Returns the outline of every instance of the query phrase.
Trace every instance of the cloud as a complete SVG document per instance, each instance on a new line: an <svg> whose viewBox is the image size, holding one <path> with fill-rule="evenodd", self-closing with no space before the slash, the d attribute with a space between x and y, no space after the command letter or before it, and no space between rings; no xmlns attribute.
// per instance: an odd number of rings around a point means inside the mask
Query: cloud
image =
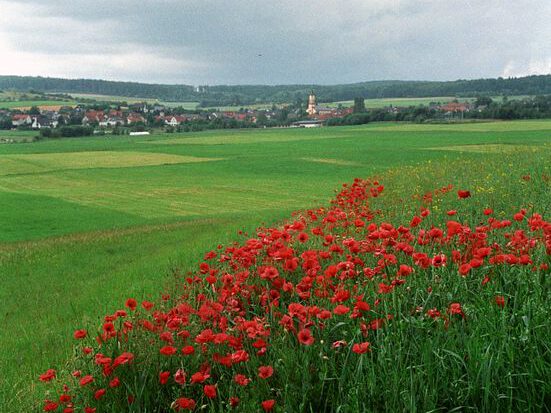
<svg viewBox="0 0 551 413"><path fill-rule="evenodd" d="M276 2L205 0L147 0L139 2L98 0L92 4L84 1L0 0L0 74L32 74L194 84L277 83L341 83L379 79L426 79L437 80L497 76L509 73L548 73L551 56L551 3L547 0L500 0L444 2L440 0L320 0L313 2L282 0Z"/></svg>
<svg viewBox="0 0 551 413"><path fill-rule="evenodd" d="M540 59L542 60L533 59L527 62L510 61L506 65L501 75L503 77L516 77L551 73L551 57L546 59Z"/></svg>

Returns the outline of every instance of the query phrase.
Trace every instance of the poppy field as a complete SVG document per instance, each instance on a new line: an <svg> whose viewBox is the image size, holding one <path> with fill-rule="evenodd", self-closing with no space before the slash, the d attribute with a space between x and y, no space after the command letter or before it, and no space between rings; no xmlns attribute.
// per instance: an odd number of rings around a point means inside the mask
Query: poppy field
<svg viewBox="0 0 551 413"><path fill-rule="evenodd" d="M6 322L31 318L37 329L11 324L23 336L0 337L4 347L27 343L30 354L16 356L3 366L13 377L2 383L7 411L21 410L106 412L225 411L545 411L551 403L551 310L549 306L551 233L548 213L551 199L550 122L505 124L467 125L412 127L389 125L304 131L275 131L239 133L235 143L209 133L129 142L63 142L74 152L99 151L153 152L214 160L177 164L124 167L124 172L106 167L41 171L24 185L22 173L0 177L0 187L14 204L32 196L47 198L52 205L67 202L64 227L43 210L41 216L49 218L56 237L44 238L44 228L26 226L12 216L10 234L0 246L0 266L10 293L16 285L26 298L6 306ZM162 182L156 197L136 196L129 201L116 196L116 189L125 189L129 195L154 189L154 182ZM60 153L62 142L55 142L38 153ZM202 213L188 205L194 200L205 206ZM104 184L99 189L88 185L93 177ZM83 211L89 222L70 219ZM202 176L198 184L188 185L195 174ZM73 187L60 184L72 180L79 183ZM34 149L27 145L20 153Z"/></svg>

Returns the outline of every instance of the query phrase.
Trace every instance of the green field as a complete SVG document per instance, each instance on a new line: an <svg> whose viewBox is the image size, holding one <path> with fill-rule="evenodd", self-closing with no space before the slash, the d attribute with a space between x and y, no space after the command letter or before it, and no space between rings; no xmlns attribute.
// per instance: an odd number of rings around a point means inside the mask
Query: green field
<svg viewBox="0 0 551 413"><path fill-rule="evenodd" d="M30 131L16 130L0 130L0 142L7 142L5 141L12 142L32 142L34 138L38 135L38 132L29 130Z"/></svg>
<svg viewBox="0 0 551 413"><path fill-rule="evenodd" d="M262 223L277 222L297 209L323 205L339 185L356 177L378 176L395 191L433 189L436 182L468 183L491 199L506 196L507 178L525 173L551 174L551 121L522 121L448 125L378 124L340 128L215 131L183 135L119 136L49 140L28 144L0 145L0 267L2 312L0 338L0 406L9 406L5 411L26 411L44 394L29 384L48 367L61 364L71 356L71 331L119 307L127 296L156 298L170 280L171 269L185 271L201 259L202 253L221 242L232 240L240 228L251 230ZM539 197L549 194L549 187L542 187Z"/></svg>
<svg viewBox="0 0 551 413"><path fill-rule="evenodd" d="M198 102L173 102L159 101L158 99L140 98L121 96L102 95L94 94L75 93L71 93L72 97L77 100L84 99L90 99L95 100L99 102L127 102L128 104L139 103L145 102L149 104L156 104L156 103L164 105L168 107L182 107L187 110L194 110L198 107Z"/></svg>
<svg viewBox="0 0 551 413"><path fill-rule="evenodd" d="M13 91L0 91L0 109L17 109L26 110L33 106L42 107L47 107L54 106L52 107L67 105L74 105L77 103L72 100L60 100L53 98L48 99L48 96L43 95L30 92L26 93Z"/></svg>
<svg viewBox="0 0 551 413"><path fill-rule="evenodd" d="M219 106L210 106L202 108L207 109L219 111L238 111L244 108L256 110L271 110L274 104L269 103L264 104L260 103L258 104L237 105ZM286 104L275 104L276 108L277 107L280 108L286 106Z"/></svg>
<svg viewBox="0 0 551 413"><path fill-rule="evenodd" d="M455 97L429 97L425 98L389 98L365 99L365 104L366 108L379 108L391 106L395 106L402 107L423 105L427 106L432 103L438 103L445 104L458 98ZM354 103L353 99L348 101L340 101L328 103L321 103L322 106L335 107L341 105L344 107L352 107ZM474 101L474 98L459 98L458 100L462 102L467 102Z"/></svg>
<svg viewBox="0 0 551 413"><path fill-rule="evenodd" d="M11 101L4 101L0 100L0 109L15 109L26 110L34 106L42 108L45 107L54 107L68 105L75 105L76 103L75 101L49 100L33 100Z"/></svg>
<svg viewBox="0 0 551 413"><path fill-rule="evenodd" d="M436 97L414 98L389 98L369 99L365 99L365 107L374 109L391 106L404 107L425 105L423 106L428 106L433 103L442 104L448 103L456 100L460 102L472 102L477 98L471 97L463 98L451 97ZM322 106L335 107L341 105L344 107L351 107L355 104L353 100L342 101L327 103L321 103ZM497 96L491 98L499 103L503 100L503 96ZM529 96L510 96L509 99L521 99Z"/></svg>

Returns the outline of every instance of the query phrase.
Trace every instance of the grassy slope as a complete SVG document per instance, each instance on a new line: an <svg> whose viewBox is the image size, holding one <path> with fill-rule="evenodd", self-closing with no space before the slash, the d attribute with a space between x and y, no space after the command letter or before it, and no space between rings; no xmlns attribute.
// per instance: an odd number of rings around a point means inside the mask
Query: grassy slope
<svg viewBox="0 0 551 413"><path fill-rule="evenodd" d="M75 101L49 100L24 100L20 101L0 101L0 109L17 109L26 110L34 106L40 107L57 106L71 105L75 105L76 103Z"/></svg>
<svg viewBox="0 0 551 413"><path fill-rule="evenodd" d="M402 107L407 106L414 106L423 105L427 106L434 102L444 104L456 100L456 99L461 102L472 102L476 99L473 97L468 98L464 97L459 98L453 97L444 97L411 98L391 98L369 99L365 99L365 104L366 108L378 108L391 106L398 106ZM321 103L322 106L336 107L340 104L344 107L350 107L354 105L354 100L344 101L326 103ZM523 96L515 96L507 97L510 99L521 99L529 96L521 95ZM501 102L503 98L502 96L491 97L496 101Z"/></svg>
<svg viewBox="0 0 551 413"><path fill-rule="evenodd" d="M198 102L172 102L160 101L156 99L138 98L129 97L121 96L115 96L92 94L77 94L79 93L73 94L72 92L71 96L77 100L86 99L91 99L96 100L102 102L126 102L129 104L146 102L150 104L158 103L170 107L182 107L188 110L194 110L198 107Z"/></svg>
<svg viewBox="0 0 551 413"><path fill-rule="evenodd" d="M287 216L290 210L324 203L338 183L388 170L388 181L411 192L411 177L421 173L418 181L430 185L423 177L423 168L434 173L434 165L447 165L458 158L476 165L499 156L506 145L522 144L525 161L532 156L532 149L538 154L548 153L551 121L465 125L371 125L363 127L287 130L212 132L182 136L174 135L145 138L97 138L48 141L30 145L5 145L0 148L0 157L18 154L103 151L143 152L225 159L221 161L123 168L91 168L36 172L36 163L28 167L35 173L0 176L0 271L3 287L0 291L0 301L4 304L1 324L10 328L0 331L0 368L4 373L0 381L0 405L16 406L14 410L26 410L35 395L26 384L44 369L67 358L71 350L66 341L73 329L119 306L127 295L157 296L173 267L187 268L198 261L202 252L233 236L238 228L253 228L263 221L273 222ZM472 145L493 144L490 150L472 150ZM444 179L454 180L453 170L446 170ZM433 149L454 146L454 151Z"/></svg>

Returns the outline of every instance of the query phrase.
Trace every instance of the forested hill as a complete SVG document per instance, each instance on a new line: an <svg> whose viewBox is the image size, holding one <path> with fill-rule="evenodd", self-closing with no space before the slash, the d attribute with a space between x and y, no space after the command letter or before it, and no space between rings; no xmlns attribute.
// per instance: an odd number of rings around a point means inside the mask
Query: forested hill
<svg viewBox="0 0 551 413"><path fill-rule="evenodd" d="M551 74L516 78L508 78L444 81L373 81L350 84L336 85L284 85L268 86L264 85L202 86L152 84L85 79L70 79L35 77L0 76L0 90L7 90L76 93L83 93L141 98L152 98L167 101L198 101L203 106L262 103L272 102L279 103L303 101L310 90L314 89L320 102L350 100L355 97L376 98L420 97L443 96L508 95L526 95L551 94Z"/></svg>

